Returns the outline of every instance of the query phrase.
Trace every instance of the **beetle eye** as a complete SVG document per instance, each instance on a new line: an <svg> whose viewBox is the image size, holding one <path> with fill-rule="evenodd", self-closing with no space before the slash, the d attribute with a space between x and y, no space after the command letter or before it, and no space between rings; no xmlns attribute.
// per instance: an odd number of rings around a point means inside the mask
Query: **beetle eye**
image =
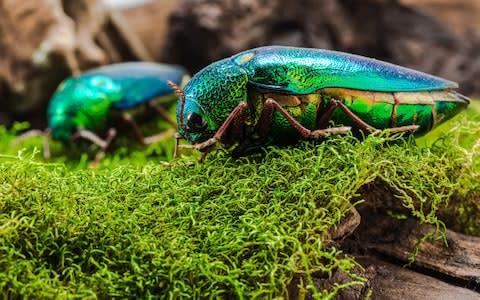
<svg viewBox="0 0 480 300"><path fill-rule="evenodd" d="M207 126L207 122L202 118L202 116L197 113L196 113L192 112L194 113L189 113L187 116L187 120L186 124L188 129L192 131L197 132L203 131L206 127Z"/></svg>

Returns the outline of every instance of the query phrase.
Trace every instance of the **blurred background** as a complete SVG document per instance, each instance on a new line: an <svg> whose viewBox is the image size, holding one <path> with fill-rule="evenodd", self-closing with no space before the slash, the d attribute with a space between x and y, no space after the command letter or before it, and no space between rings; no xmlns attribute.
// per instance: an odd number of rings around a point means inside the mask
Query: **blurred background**
<svg viewBox="0 0 480 300"><path fill-rule="evenodd" d="M480 0L211 0L1 0L0 6L0 125L9 125L18 120L30 122L33 127L45 128L46 106L51 95L62 79L96 66L124 61L152 61L180 64L186 67L192 74L211 62L249 48L272 44L323 48L350 52L391 62L413 68L459 82L461 92L472 97L480 95Z"/></svg>

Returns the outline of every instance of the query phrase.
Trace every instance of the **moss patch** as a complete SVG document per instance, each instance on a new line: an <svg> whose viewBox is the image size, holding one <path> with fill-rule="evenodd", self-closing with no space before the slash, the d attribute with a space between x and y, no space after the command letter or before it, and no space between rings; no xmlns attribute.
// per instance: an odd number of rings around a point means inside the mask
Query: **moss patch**
<svg viewBox="0 0 480 300"><path fill-rule="evenodd" d="M87 170L85 158L73 162L60 155L50 163L42 163L31 147L42 145L38 139L21 145L27 149L17 155L18 148L8 146L13 132L4 130L0 135L3 154L0 159L0 291L4 297L49 298L148 298L209 297L268 298L287 295L289 282L299 274L308 281L303 283L318 297L329 298L348 285L361 285L364 281L353 274L356 263L332 245L328 239L328 231L338 224L351 208L364 200L384 208L393 215L412 215L424 222L443 228L442 216L449 227L459 226L472 235L480 233L479 215L480 175L480 123L475 114L457 118L449 125L453 127L436 135L434 141L425 139L428 147L418 147L414 140L383 135L369 136L361 143L351 136L329 138L322 144L303 143L295 147L266 149L264 154L234 160L221 151L209 156L203 164L187 157L168 163L160 163L171 144L153 146L144 150L119 150L107 156L98 170ZM349 283L326 290L314 290L314 278L329 277L336 271L341 271L352 278ZM54 145L55 152L61 153L62 146Z"/></svg>

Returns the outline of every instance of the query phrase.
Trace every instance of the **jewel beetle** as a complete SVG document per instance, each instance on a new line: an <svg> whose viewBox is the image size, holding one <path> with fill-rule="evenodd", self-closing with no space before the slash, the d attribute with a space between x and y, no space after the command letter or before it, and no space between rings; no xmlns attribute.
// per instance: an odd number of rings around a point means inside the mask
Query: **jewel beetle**
<svg viewBox="0 0 480 300"><path fill-rule="evenodd" d="M206 152L219 142L228 146L235 146L239 149L255 146L292 143L300 139L316 139L331 134L342 134L351 130L370 132L387 129L393 132L411 132L415 134L422 134L455 115L469 104L469 99L454 90L459 87L455 82L389 63L357 55L327 50L278 46L266 46L245 51L207 66L192 77L183 90L171 83L179 96L176 114L179 131L177 135L177 149L179 138L185 138L190 145L181 145Z"/></svg>
<svg viewBox="0 0 480 300"><path fill-rule="evenodd" d="M78 76L68 78L60 84L50 100L47 111L48 128L44 131L32 130L25 133L14 142L18 142L30 136L39 135L44 136L44 155L46 159L50 156L47 138L49 134L53 139L64 142L82 138L100 146L100 150L96 156L95 161L98 162L117 134L117 126L122 122L130 125L141 144L149 144L159 140L166 135L161 134L149 137L144 136L139 126L130 113L130 110L143 106L158 113L159 117L169 123L176 129L176 123L169 115L166 109L159 104L166 103L174 103L176 99L175 95L167 83L169 81L182 86L189 77L181 66L143 62L130 62L114 64L92 69ZM103 139L98 135L102 132L106 132L106 137Z"/></svg>

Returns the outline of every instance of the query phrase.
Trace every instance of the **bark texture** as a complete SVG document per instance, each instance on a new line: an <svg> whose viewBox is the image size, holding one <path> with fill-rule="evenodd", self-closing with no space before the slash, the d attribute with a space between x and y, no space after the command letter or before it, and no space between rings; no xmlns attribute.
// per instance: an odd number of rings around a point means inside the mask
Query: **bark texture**
<svg viewBox="0 0 480 300"><path fill-rule="evenodd" d="M38 124L44 125L46 104L59 82L69 76L99 65L128 60L146 60L151 59L141 43L129 31L121 16L108 10L100 0L63 1L59 0L5 0L0 2L0 67L0 123L9 123L17 118L26 119Z"/></svg>

